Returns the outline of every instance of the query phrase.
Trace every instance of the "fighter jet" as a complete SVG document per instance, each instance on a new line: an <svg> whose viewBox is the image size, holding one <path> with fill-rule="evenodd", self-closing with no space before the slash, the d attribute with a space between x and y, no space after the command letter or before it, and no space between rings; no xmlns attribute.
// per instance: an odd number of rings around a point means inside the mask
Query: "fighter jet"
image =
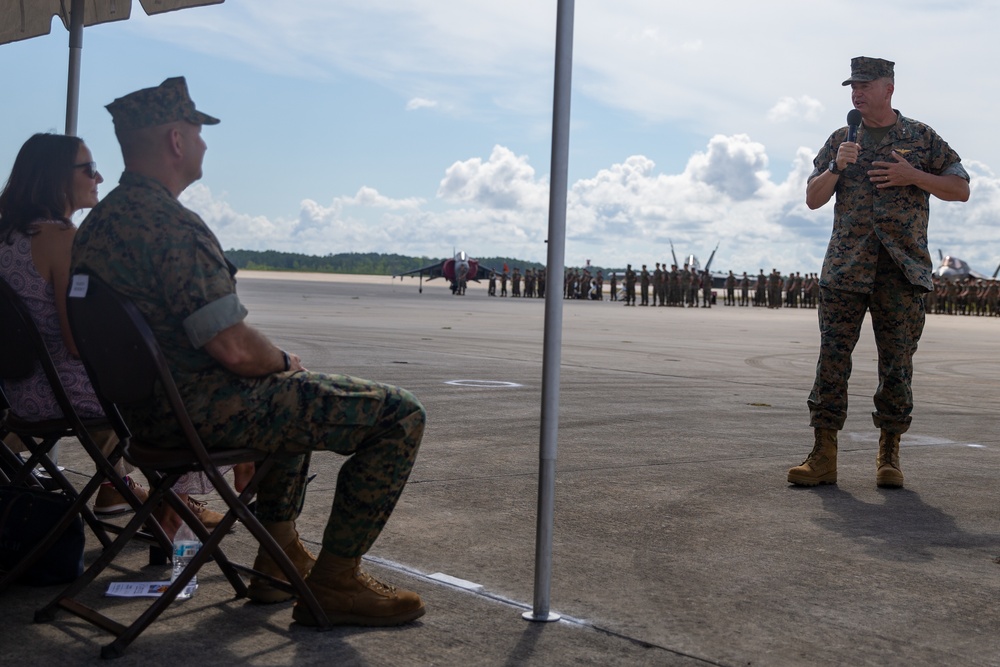
<svg viewBox="0 0 1000 667"><path fill-rule="evenodd" d="M429 280L439 277L443 277L451 283L452 294L464 294L466 281L471 280L478 282L483 279L488 279L491 272L496 270L489 267L480 266L478 260L471 258L463 251L457 251L452 258L444 260L435 264L399 274L394 274L392 278L419 274L420 280L419 292L422 293L422 282L425 274ZM499 278L500 273L496 272Z"/></svg>
<svg viewBox="0 0 1000 667"><path fill-rule="evenodd" d="M972 270L968 263L961 259L953 256L944 256L939 248L939 256L941 263L934 272L937 277L952 281L956 280L961 281L971 278L982 280L996 280L1000 270L1000 265L991 277L985 275Z"/></svg>
<svg viewBox="0 0 1000 667"><path fill-rule="evenodd" d="M712 278L713 288L723 288L728 274L723 272L711 272L710 267L717 249L718 251L719 243L710 255L706 263L704 268L701 267L698 258L693 254L686 256L684 262L690 269L700 273L708 271ZM679 268L684 265L678 262L672 241L670 241L671 251L674 263Z"/></svg>

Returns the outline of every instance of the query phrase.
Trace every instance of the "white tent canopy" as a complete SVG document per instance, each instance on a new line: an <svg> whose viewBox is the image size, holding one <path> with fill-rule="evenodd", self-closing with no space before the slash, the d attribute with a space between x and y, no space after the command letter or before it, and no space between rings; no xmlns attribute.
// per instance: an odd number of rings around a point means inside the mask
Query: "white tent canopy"
<svg viewBox="0 0 1000 667"><path fill-rule="evenodd" d="M127 19L131 16L132 0L0 0L0 45L49 34L51 30L52 18L57 15L69 32L69 68L67 90L66 134L76 134L79 96L79 87L83 37L83 27ZM139 0L148 16L191 7L219 4L225 0Z"/></svg>
<svg viewBox="0 0 1000 667"><path fill-rule="evenodd" d="M0 0L0 45L49 34L53 17L58 16L67 30L71 29L74 5L78 4L83 7L83 27L127 19L131 16L132 0ZM153 15L196 6L219 4L225 0L139 0L147 15Z"/></svg>

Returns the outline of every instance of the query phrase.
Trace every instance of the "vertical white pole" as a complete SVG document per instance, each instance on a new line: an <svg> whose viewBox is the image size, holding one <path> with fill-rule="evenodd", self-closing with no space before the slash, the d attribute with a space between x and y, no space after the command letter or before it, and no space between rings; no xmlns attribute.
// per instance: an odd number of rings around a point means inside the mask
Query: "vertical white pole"
<svg viewBox="0 0 1000 667"><path fill-rule="evenodd" d="M550 611L555 478L557 444L562 325L562 293L564 268L569 149L574 0L558 0L553 118L545 313L539 479L534 592L533 610L522 615L528 621L556 621L561 617Z"/></svg>
<svg viewBox="0 0 1000 667"><path fill-rule="evenodd" d="M69 59L67 91L65 135L77 135L81 65L82 57L84 18L85 4L84 0L72 0L70 14L69 43Z"/></svg>

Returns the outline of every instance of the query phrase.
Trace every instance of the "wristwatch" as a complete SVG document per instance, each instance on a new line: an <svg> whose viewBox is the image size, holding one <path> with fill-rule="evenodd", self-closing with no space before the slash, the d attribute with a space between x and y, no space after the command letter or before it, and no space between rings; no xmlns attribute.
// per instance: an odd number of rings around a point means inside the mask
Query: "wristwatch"
<svg viewBox="0 0 1000 667"><path fill-rule="evenodd" d="M290 355L286 351L282 350L283 359L284 365L284 372L291 370L291 362Z"/></svg>
<svg viewBox="0 0 1000 667"><path fill-rule="evenodd" d="M828 166L828 170L831 174L838 175L842 172L837 168L837 161L834 159L829 162Z"/></svg>

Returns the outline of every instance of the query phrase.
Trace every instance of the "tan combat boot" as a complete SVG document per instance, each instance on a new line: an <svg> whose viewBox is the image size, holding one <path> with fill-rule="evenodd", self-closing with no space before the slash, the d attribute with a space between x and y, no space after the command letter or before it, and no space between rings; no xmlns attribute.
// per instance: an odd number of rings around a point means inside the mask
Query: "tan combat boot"
<svg viewBox="0 0 1000 667"><path fill-rule="evenodd" d="M395 626L414 620L424 614L425 609L421 598L415 593L381 583L359 568L361 557L347 558L335 556L323 549L312 571L306 582L331 622L336 625ZM313 626L318 625L311 611L299 600L293 610L293 619L302 625Z"/></svg>
<svg viewBox="0 0 1000 667"><path fill-rule="evenodd" d="M303 545L296 530L294 520L267 524L264 526L289 558L299 573L304 577L310 573L317 559ZM248 593L250 600L260 603L274 603L286 601L295 597L294 593L280 589L267 580L252 575ZM253 569L283 581L287 581L285 574L263 548L259 548Z"/></svg>
<svg viewBox="0 0 1000 667"><path fill-rule="evenodd" d="M837 458L837 430L815 428L815 443L813 449L804 462L800 465L790 469L787 478L789 483L801 486L815 486L819 484L836 484L837 480L836 462Z"/></svg>
<svg viewBox="0 0 1000 667"><path fill-rule="evenodd" d="M901 471L899 458L900 434L889 433L883 429L880 434L879 447L876 461L877 465L876 482L878 487L887 488L902 488L904 483L904 477Z"/></svg>

